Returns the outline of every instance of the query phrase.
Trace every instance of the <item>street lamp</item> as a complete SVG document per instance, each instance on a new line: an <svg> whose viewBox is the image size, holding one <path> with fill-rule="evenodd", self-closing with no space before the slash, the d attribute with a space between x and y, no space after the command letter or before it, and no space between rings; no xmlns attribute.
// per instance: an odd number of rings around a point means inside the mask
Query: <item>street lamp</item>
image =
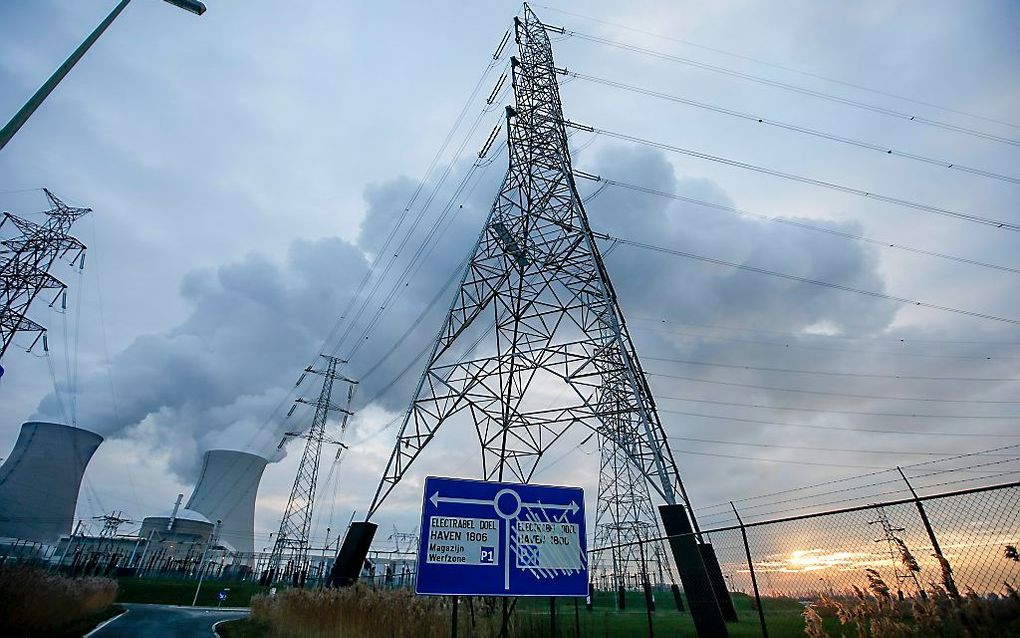
<svg viewBox="0 0 1020 638"><path fill-rule="evenodd" d="M200 16L206 11L206 6L201 2L194 0L163 0L166 2L185 10Z"/></svg>
<svg viewBox="0 0 1020 638"><path fill-rule="evenodd" d="M67 74L126 7L131 0L121 0L100 24L64 62L14 116L0 132L0 149L1 151ZM198 15L202 15L206 9L205 5L201 2L196 0L164 0L165 2Z"/></svg>

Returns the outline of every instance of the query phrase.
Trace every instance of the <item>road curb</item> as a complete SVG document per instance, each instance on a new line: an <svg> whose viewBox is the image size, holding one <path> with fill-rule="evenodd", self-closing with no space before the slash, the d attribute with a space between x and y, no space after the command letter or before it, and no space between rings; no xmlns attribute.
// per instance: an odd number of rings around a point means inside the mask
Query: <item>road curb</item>
<svg viewBox="0 0 1020 638"><path fill-rule="evenodd" d="M127 614L131 610L125 608L122 612L104 621L95 627L83 636L83 638L89 638L109 624Z"/></svg>

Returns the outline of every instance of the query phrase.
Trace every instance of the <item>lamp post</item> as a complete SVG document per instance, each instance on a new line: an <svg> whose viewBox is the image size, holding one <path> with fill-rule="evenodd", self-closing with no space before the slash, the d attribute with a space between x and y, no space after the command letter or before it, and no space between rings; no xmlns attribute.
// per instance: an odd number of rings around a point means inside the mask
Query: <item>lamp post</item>
<svg viewBox="0 0 1020 638"><path fill-rule="evenodd" d="M4 127L0 133L0 150L2 150L61 81L126 7L131 0L121 0L100 24L78 47L35 93ZM198 15L202 15L206 9L204 4L196 0L163 0L168 3Z"/></svg>

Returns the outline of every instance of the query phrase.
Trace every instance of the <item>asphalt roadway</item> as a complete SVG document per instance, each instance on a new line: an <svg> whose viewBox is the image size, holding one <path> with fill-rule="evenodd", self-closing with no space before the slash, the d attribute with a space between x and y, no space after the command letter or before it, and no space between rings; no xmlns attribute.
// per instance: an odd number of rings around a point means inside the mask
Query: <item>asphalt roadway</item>
<svg viewBox="0 0 1020 638"><path fill-rule="evenodd" d="M221 621L242 618L250 614L248 609L226 609L139 604L122 604L129 611L117 617L107 624L87 635L90 638L181 638L203 637L208 638L215 635L213 625Z"/></svg>

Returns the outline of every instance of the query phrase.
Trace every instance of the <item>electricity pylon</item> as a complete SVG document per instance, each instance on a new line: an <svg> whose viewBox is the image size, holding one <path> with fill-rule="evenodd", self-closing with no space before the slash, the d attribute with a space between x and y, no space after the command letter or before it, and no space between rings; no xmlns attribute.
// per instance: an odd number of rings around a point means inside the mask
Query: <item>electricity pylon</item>
<svg viewBox="0 0 1020 638"><path fill-rule="evenodd" d="M100 538L113 538L117 535L119 528L122 524L136 522L123 517L123 511L114 511L109 514L93 517L94 520L103 522L103 527L99 535Z"/></svg>
<svg viewBox="0 0 1020 638"><path fill-rule="evenodd" d="M0 228L10 223L17 234L0 242L0 336L0 359L5 354L15 335L20 332L35 333L30 349L45 332L45 327L27 317L29 307L44 290L57 290L50 304L56 303L67 286L48 272L55 261L71 254L70 264L83 268L86 247L81 242L67 234L72 224L92 209L67 206L47 189L43 190L52 207L44 212L46 219L41 225L5 211Z"/></svg>
<svg viewBox="0 0 1020 638"><path fill-rule="evenodd" d="M352 414L350 407L357 382L340 374L339 369L346 361L336 357L322 355L327 362L325 369L317 370L309 366L299 380L299 384L308 372L324 377L318 400L312 401L299 398L296 402L313 406L315 411L311 427L304 433L288 432L281 443L281 447L288 437L306 438L304 450L268 564L267 581L270 583L290 577L294 585L303 585L307 570L310 531L321 452L323 443L343 444L340 440L327 439L325 427L330 411L341 413L340 433L342 438L348 419ZM332 402L332 394L335 379L348 383L345 404L339 405ZM288 562L283 563L286 553ZM293 414L294 406L288 414Z"/></svg>
<svg viewBox="0 0 1020 638"><path fill-rule="evenodd" d="M481 449L483 477L529 482L542 455L574 424L599 433L604 445L616 445L636 471L667 503L659 509L667 532L677 536L672 547L700 634L726 636L716 591L726 591L720 570L717 577L707 571L687 495L574 180L553 55L546 28L526 4L523 18L514 18L514 34L520 56L510 58L515 106L506 108L509 166L421 378L368 513L370 518L446 421L456 417L473 423ZM341 586L357 579L376 526L368 521L350 526L330 581Z"/></svg>
<svg viewBox="0 0 1020 638"><path fill-rule="evenodd" d="M656 539L663 537L651 500L647 482L621 447L600 437L600 467L596 516L595 546L612 548L596 554L591 570L610 582L617 591L627 588L629 579L640 577L643 584L649 582L653 573L657 574L660 585L673 580L672 570L664 555L662 543Z"/></svg>

